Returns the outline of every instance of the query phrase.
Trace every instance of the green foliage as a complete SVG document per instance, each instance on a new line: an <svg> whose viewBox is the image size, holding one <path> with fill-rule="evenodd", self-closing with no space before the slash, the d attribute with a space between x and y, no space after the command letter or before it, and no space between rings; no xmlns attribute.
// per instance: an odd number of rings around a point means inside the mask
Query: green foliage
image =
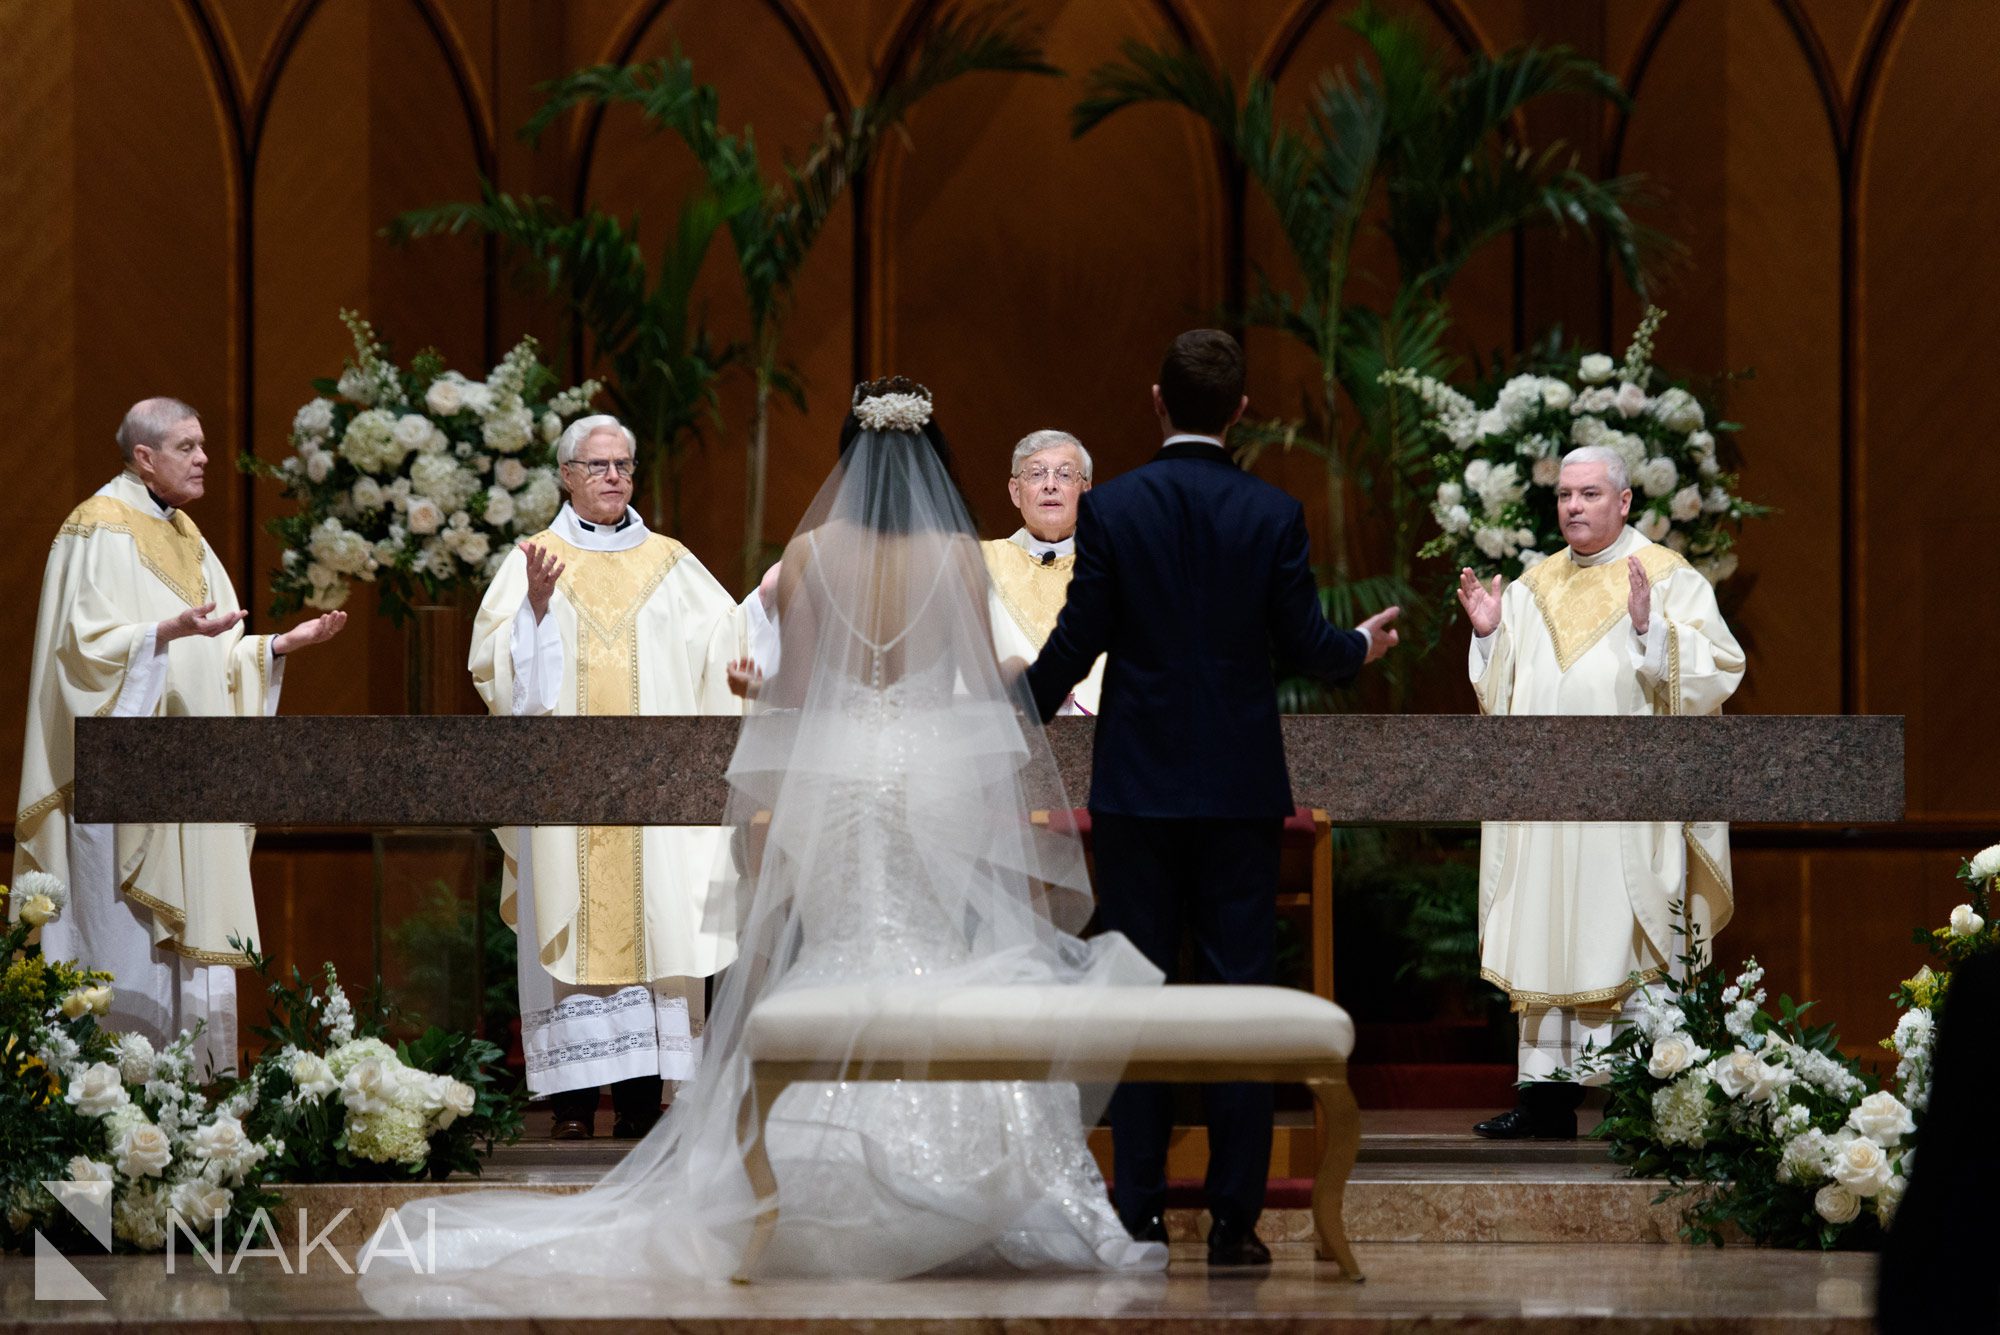
<svg viewBox="0 0 2000 1335"><path fill-rule="evenodd" d="M412 913L386 930L394 955L406 962L400 984L405 994L446 999L448 1010L429 1017L453 1030L500 1032L518 1013L517 957L518 943L515 931L499 915L497 876L480 885L476 905L466 903L448 882L438 879ZM471 996L463 984L475 975L475 963L483 970L484 988L481 996Z"/></svg>

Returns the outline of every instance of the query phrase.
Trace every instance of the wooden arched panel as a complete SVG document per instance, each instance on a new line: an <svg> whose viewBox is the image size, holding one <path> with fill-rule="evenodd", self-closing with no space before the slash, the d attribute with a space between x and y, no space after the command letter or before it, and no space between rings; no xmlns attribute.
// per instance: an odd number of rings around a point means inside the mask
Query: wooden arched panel
<svg viewBox="0 0 2000 1335"><path fill-rule="evenodd" d="M801 158L844 89L796 15L777 2L748 4L735 0L676 0L638 33L624 59L637 62L667 56L677 45L693 62L697 77L718 87L722 124L735 133L751 125L767 179L775 178L784 160ZM784 355L801 369L807 382L809 413L780 400L773 412L765 538L779 542L790 532L828 470L836 428L844 411L852 356L852 209L843 204L820 236L798 281L795 307L785 326ZM696 172L692 157L674 136L646 132L632 108L613 107L587 143L581 192L600 207L645 221L645 243L655 258ZM683 476L683 512L678 534L725 583L735 585L744 535L745 461L752 414L752 388L746 371L730 373L723 386L722 428L687 459ZM730 238L724 232L711 249L698 294L711 331L721 341L741 339L747 332L747 316ZM741 58L747 48L758 52L755 61Z"/></svg>
<svg viewBox="0 0 2000 1335"><path fill-rule="evenodd" d="M1976 590L2000 526L2000 460L1982 404L2000 326L1991 295L2000 288L2000 254L1993 245L1992 220L2000 210L2000 98L1987 57L2000 41L2000 8L1916 3L1898 27L1882 34L1881 73L1859 108L1855 189L1856 487L1858 702L1863 711L1908 714L1911 815L1991 821L2000 818L2000 771L1972 759L1967 747L2000 734L2000 700L1979 685L1984 666L2000 658L2000 624Z"/></svg>
<svg viewBox="0 0 2000 1335"><path fill-rule="evenodd" d="M1068 112L1083 84L1023 76L979 76L939 92L911 118L912 151L893 150L876 176L875 339L869 371L908 373L933 387L983 530L999 536L1019 526L1003 487L1015 439L1039 427L1070 429L1088 444L1101 477L1114 476L1148 459L1159 442L1147 395L1165 345L1179 330L1212 321L1223 296L1226 201L1209 138L1191 116L1163 107L1124 112L1077 141L1069 139ZM1162 26L1162 10L1147 3L1051 3L1029 6L1051 63L1078 74L1112 57L1122 39L1152 36Z"/></svg>

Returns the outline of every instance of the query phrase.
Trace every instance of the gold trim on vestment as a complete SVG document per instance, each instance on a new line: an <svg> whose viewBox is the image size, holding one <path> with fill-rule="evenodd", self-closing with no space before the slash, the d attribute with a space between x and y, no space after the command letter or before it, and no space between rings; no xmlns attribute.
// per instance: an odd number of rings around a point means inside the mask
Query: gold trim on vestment
<svg viewBox="0 0 2000 1335"><path fill-rule="evenodd" d="M1509 982L1492 969L1482 967L1481 978L1509 993L1511 1011L1520 1012L1537 1007L1583 1009L1613 1003L1610 1009L1622 1004L1624 998L1638 988L1665 978L1665 969L1656 967L1641 971L1614 987L1585 992L1556 995L1515 990Z"/></svg>
<svg viewBox="0 0 2000 1335"><path fill-rule="evenodd" d="M58 807L65 806L70 801L74 782L65 784L18 812L15 818L15 836L17 844L25 844L31 832L22 829Z"/></svg>
<svg viewBox="0 0 2000 1335"><path fill-rule="evenodd" d="M1560 671L1566 671L1627 614L1630 594L1629 576L1623 559L1581 567L1567 549L1541 562L1521 577L1533 596L1550 635ZM1667 547L1649 543L1634 552L1655 588L1674 569L1687 566L1687 561Z"/></svg>
<svg viewBox="0 0 2000 1335"><path fill-rule="evenodd" d="M637 616L687 549L677 541L654 533L636 548L611 553L578 548L548 530L530 540L559 556L566 569L558 585L577 614L576 713L581 716L631 716L641 712ZM577 985L648 983L643 868L643 828L634 826L584 826L577 829L579 895L575 929L575 970ZM629 913L629 929L619 922Z"/></svg>
<svg viewBox="0 0 2000 1335"><path fill-rule="evenodd" d="M60 536L88 537L99 531L123 532L132 538L142 564L189 607L198 606L208 602L208 588L204 564L205 544L193 521L177 508L168 519L146 514L113 497L101 495L89 497L72 511L58 531Z"/></svg>
<svg viewBox="0 0 2000 1335"><path fill-rule="evenodd" d="M1038 650L1045 645L1067 600L1067 590L1076 564L1074 553L1045 563L1009 539L982 542L982 555L998 598L1010 616Z"/></svg>

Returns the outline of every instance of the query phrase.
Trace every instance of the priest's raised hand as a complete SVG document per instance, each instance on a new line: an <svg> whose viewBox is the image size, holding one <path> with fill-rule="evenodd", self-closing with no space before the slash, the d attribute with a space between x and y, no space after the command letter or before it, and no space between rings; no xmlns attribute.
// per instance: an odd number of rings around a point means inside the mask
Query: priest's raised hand
<svg viewBox="0 0 2000 1335"><path fill-rule="evenodd" d="M1629 556L1626 561L1629 582L1628 611L1634 634L1645 637L1650 629L1650 612L1652 600L1651 580L1638 556Z"/></svg>
<svg viewBox="0 0 2000 1335"><path fill-rule="evenodd" d="M1490 585L1483 584L1468 566L1461 570L1457 596L1476 636L1484 637L1493 633L1501 621L1501 575L1493 575Z"/></svg>
<svg viewBox="0 0 2000 1335"><path fill-rule="evenodd" d="M283 656L301 648L326 642L339 633L346 625L347 615L344 611L332 611L306 621L275 637L272 647L275 655Z"/></svg>

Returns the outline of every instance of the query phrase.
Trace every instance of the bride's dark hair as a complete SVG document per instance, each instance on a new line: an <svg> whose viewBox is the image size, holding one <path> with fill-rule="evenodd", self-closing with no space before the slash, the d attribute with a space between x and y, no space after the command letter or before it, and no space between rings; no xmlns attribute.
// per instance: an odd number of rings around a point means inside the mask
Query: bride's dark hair
<svg viewBox="0 0 2000 1335"><path fill-rule="evenodd" d="M927 443L940 464L957 502L963 529L970 536L977 537L977 524L956 468L954 455L934 415L916 431L895 433L918 436ZM901 375L860 382L855 388L851 401L857 405L866 398L892 394L919 396L927 402L932 398L927 388ZM911 525L911 508L908 496L892 494L878 499L878 508L869 517L873 526L885 532L908 532ZM851 407L840 428L838 447L839 456L844 461L864 427Z"/></svg>

